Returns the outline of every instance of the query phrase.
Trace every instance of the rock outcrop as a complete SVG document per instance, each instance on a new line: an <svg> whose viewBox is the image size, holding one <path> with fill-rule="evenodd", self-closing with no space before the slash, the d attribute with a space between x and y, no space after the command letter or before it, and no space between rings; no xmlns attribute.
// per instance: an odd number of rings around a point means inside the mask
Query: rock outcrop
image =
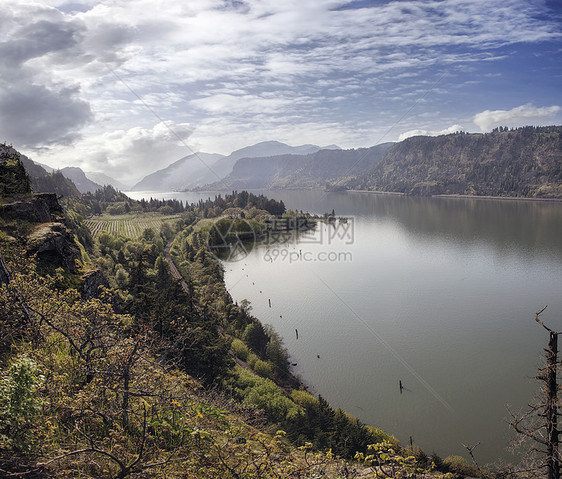
<svg viewBox="0 0 562 479"><path fill-rule="evenodd" d="M48 193L40 193L31 195L16 195L3 198L3 204L0 205L0 217L7 221L14 220L23 220L34 223L44 222L48 222L54 219L60 219L63 215L63 210L58 201L56 194Z"/></svg>
<svg viewBox="0 0 562 479"><path fill-rule="evenodd" d="M81 295L83 299L87 299L97 297L99 294L99 287L109 287L109 284L103 273L100 269L95 269L87 272L83 274L82 279Z"/></svg>
<svg viewBox="0 0 562 479"><path fill-rule="evenodd" d="M76 261L81 259L81 252L74 240L74 236L71 230L66 227L63 223L57 222L39 223L27 238L27 249L30 254L36 254L40 262L47 263L56 267L61 267L74 274L78 273Z"/></svg>

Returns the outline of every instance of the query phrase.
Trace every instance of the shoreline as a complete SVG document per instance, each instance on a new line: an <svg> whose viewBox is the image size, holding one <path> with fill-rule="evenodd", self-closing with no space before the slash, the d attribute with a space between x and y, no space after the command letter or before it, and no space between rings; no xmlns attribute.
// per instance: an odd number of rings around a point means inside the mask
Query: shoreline
<svg viewBox="0 0 562 479"><path fill-rule="evenodd" d="M485 195L481 196L477 195L449 194L439 194L441 195L419 196L411 196L418 198L440 198L463 199L489 200L512 201L541 202L558 203L562 203L562 198L548 198L526 197L496 196L489 196ZM343 191L354 193L364 193L380 195L405 196L409 196L399 192L374 191L368 190L345 190Z"/></svg>

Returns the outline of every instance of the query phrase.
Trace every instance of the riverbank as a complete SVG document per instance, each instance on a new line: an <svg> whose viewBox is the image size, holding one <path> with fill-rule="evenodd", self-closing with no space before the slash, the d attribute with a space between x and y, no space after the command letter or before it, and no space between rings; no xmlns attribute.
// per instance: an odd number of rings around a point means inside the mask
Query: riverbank
<svg viewBox="0 0 562 479"><path fill-rule="evenodd" d="M562 198L547 198L525 197L514 197L488 196L453 194L444 194L440 195L432 195L427 197L436 198L470 199L487 200L523 201L540 202L545 202L562 203ZM392 192L368 190L343 190L352 193L363 193L379 195L402 196L408 196L400 192Z"/></svg>

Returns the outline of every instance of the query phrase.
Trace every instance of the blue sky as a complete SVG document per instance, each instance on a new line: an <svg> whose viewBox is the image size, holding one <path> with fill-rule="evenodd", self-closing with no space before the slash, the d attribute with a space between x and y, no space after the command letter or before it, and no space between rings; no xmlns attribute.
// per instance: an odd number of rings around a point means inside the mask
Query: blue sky
<svg viewBox="0 0 562 479"><path fill-rule="evenodd" d="M382 141L396 141L415 134L437 134L460 130L483 133L497 126L562 124L562 1L530 0L349 1L339 0L194 0L176 3L162 0L48 1L37 3L0 1L0 141L6 140L34 159L54 167L79 166L88 171L101 171L129 183L195 151L225 153L264 140L277 140L292 144L338 145L345 148L371 146Z"/></svg>

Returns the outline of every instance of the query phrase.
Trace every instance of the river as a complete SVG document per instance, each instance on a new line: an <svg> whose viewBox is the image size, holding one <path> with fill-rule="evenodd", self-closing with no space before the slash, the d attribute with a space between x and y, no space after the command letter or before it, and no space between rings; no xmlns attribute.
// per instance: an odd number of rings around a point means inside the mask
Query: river
<svg viewBox="0 0 562 479"><path fill-rule="evenodd" d="M419 198L359 193L327 193L315 191L273 191L265 194L284 201L287 207L320 214L334 210L348 221L319 225L314 232L282 238L287 242L257 245L240 261L224 262L226 284L235 301L250 300L254 316L278 330L296 365L295 369L312 391L325 397L334 407L341 407L359 418L396 436L404 445L411 440L429 453L467 455L462 445L480 443L474 454L481 463L513 459L506 448L510 439L507 404L517 411L531 401L540 384L533 378L541 362L548 334L534 320L534 312L549 304L541 319L554 330L562 330L562 203L438 198ZM171 197L192 201L210 195L196 193L153 194L154 198ZM131 193L132 198L148 197L143 193Z"/></svg>

